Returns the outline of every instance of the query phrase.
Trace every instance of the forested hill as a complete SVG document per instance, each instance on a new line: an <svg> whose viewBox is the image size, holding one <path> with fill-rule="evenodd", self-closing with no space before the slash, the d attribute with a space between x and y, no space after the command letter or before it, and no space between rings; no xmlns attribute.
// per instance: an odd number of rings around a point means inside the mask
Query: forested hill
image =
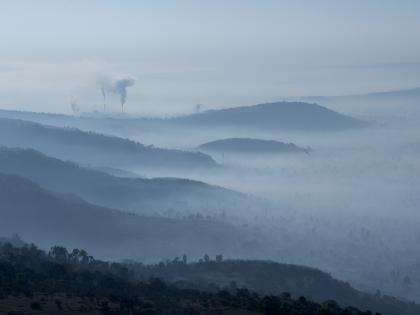
<svg viewBox="0 0 420 315"><path fill-rule="evenodd" d="M206 254L200 261L195 263L183 264L181 259L177 258L171 262L138 268L138 273L145 279L152 276L161 278L185 288L205 288L210 291L216 287L231 287L238 288L245 287L264 295L277 295L283 292L288 292L297 297L302 295L317 302L333 299L343 306L355 306L361 309L369 309L379 311L385 314L393 315L400 314L418 314L420 306L410 303L402 302L390 296L373 295L356 290L347 283L335 279L325 272L312 268L302 266L265 261L247 260L224 260L220 255L212 259Z"/></svg>
<svg viewBox="0 0 420 315"><path fill-rule="evenodd" d="M250 203L250 198L242 194L216 186L212 186L198 181L176 178L121 178L90 168L80 166L74 163L53 158L31 149L24 149L0 147L0 172L18 175L29 179L52 191L78 195L87 201L101 206L129 211L141 214L162 214L174 216L180 215L185 216L198 213L205 215L220 216L224 209L245 209Z"/></svg>
<svg viewBox="0 0 420 315"><path fill-rule="evenodd" d="M101 207L88 203L78 197L60 194L49 191L24 178L13 175L5 175L0 173L0 231L7 235L17 233L24 239L28 239L44 247L48 247L58 243L68 247L82 247L99 257L116 260L129 258L150 262L177 255L182 251L193 257L201 256L203 252L230 254L241 257L248 251L262 255L266 254L263 250L255 231L199 216L193 216L177 219L170 219L158 216L141 216Z"/></svg>
<svg viewBox="0 0 420 315"><path fill-rule="evenodd" d="M361 311L352 307L341 308L336 302L331 300L318 304L302 296L293 298L287 293L272 295L261 295L245 288L227 287L213 287L212 291L205 288L183 289L153 277L143 282L138 279L132 265L105 262L96 260L85 251L76 249L69 253L64 247L54 247L47 253L32 245L16 248L8 244L1 244L0 249L0 313L9 314L147 314L244 314L254 315L261 314L273 315L277 314L324 315L371 315L371 311ZM202 263L204 273L209 263ZM186 263L176 263L184 268Z"/></svg>
<svg viewBox="0 0 420 315"><path fill-rule="evenodd" d="M199 146L198 149L203 151L214 152L222 152L254 154L262 154L269 153L273 154L282 153L304 153L308 154L311 150L310 148L304 148L300 147L293 143L286 143L278 141L261 139L247 138L229 138L225 139L217 140L205 143Z"/></svg>
<svg viewBox="0 0 420 315"><path fill-rule="evenodd" d="M0 118L0 146L31 148L52 156L65 159L70 159L82 163L96 165L104 167L135 167L139 169L156 168L163 169L209 167L216 165L210 156L202 153L150 147L128 139L82 131L77 129L47 126L32 122L12 119Z"/></svg>
<svg viewBox="0 0 420 315"><path fill-rule="evenodd" d="M351 117L339 113L319 105L301 102L279 102L275 103L268 103L251 106L246 106L217 110L213 110L173 119L173 122L193 124L199 126L221 126L229 128L244 127L258 128L258 130L286 130L309 131L334 131L365 127L367 123Z"/></svg>

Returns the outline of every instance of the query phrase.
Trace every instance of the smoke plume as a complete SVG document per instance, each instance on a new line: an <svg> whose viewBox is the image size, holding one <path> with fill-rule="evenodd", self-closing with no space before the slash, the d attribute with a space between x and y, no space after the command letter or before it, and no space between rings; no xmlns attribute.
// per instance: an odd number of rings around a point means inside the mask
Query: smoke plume
<svg viewBox="0 0 420 315"><path fill-rule="evenodd" d="M109 78L103 78L100 80L101 92L103 97L104 103L104 109L105 111L106 99L106 94L107 92L119 95L121 107L122 111L124 111L124 104L126 103L127 95L127 88L135 84L135 79L130 76L119 76L121 77Z"/></svg>
<svg viewBox="0 0 420 315"><path fill-rule="evenodd" d="M77 115L78 114L80 110L78 105L77 102L76 98L73 96L71 96L70 99L70 103L71 109L74 115Z"/></svg>
<svg viewBox="0 0 420 315"><path fill-rule="evenodd" d="M105 83L103 80L101 83L101 91L103 98L103 103L104 113L106 110L106 92Z"/></svg>

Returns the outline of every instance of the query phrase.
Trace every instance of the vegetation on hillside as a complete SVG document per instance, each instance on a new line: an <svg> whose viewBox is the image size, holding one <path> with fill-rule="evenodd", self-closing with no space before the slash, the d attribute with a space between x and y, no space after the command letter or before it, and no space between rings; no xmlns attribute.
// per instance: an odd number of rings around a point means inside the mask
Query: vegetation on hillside
<svg viewBox="0 0 420 315"><path fill-rule="evenodd" d="M125 264L100 261L88 255L85 251L76 249L69 253L64 247L54 247L47 253L32 245L17 248L8 243L0 244L0 312L10 314L119 314L255 314L334 315L371 315L371 311L363 311L350 307L343 309L334 301L329 301L319 304L302 297L294 300L288 292L281 295L260 295L245 288L221 288L213 292L197 289L183 289L167 283L157 278L151 278L146 281L138 281L134 275L134 270Z"/></svg>
<svg viewBox="0 0 420 315"><path fill-rule="evenodd" d="M217 165L210 156L199 152L188 152L180 150L157 148L152 145L147 146L135 141L114 136L79 130L81 129L48 126L28 121L0 118L0 145L14 147L31 148L52 156L65 159L70 159L82 163L108 167L129 166L140 168L156 167L160 169L171 168L182 168L211 167Z"/></svg>

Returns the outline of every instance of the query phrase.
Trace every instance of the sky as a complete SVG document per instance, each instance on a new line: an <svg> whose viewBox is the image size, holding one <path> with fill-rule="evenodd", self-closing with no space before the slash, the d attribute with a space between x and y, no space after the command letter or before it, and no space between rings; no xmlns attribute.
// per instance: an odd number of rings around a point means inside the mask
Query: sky
<svg viewBox="0 0 420 315"><path fill-rule="evenodd" d="M150 1L40 0L34 1L2 0L0 14L0 108L37 111L70 112L70 99L75 99L82 111L100 110L102 100L97 79L104 76L114 77L126 75L136 78L136 84L128 89L127 112L146 115L170 115L192 111L195 104L200 103L204 109L253 104L292 96L349 94L409 88L420 86L420 0L363 0L341 1L328 0L228 1ZM120 107L117 95L109 95L109 111L118 111Z"/></svg>

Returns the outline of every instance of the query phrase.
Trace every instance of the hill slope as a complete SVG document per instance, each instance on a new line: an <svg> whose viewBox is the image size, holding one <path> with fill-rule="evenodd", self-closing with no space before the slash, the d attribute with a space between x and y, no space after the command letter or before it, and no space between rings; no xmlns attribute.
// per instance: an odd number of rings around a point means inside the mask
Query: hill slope
<svg viewBox="0 0 420 315"><path fill-rule="evenodd" d="M358 291L318 270L299 266L257 261L223 260L202 262L189 264L185 261L175 260L155 265L146 265L139 263L112 263L96 260L85 251L77 249L70 252L65 248L55 246L47 253L37 249L34 245L15 248L7 244L0 246L0 297L0 312L7 310L13 305L21 310L25 304L34 311L50 309L51 313L60 314L61 309L58 304L74 306L72 315L87 312L86 307L98 314L134 314L126 311L131 305L131 309L156 307L156 311L148 314L200 314L298 314L370 315L370 312L362 313L353 307L383 312L386 315L418 315L419 305L405 303L392 298L369 295ZM287 293L283 293L283 289L292 289L294 298L301 296L296 301ZM246 279L250 286L238 288L238 284L243 285L241 277ZM348 307L344 311L338 304L347 307L348 301L353 301L352 307ZM54 303L54 298L64 299L67 303ZM265 287L275 285L267 296ZM35 298L39 305L30 304L28 300ZM177 278L176 282L167 278L169 274ZM96 299L107 303L94 303ZM13 298L3 298L12 293ZM320 305L316 303L320 298L323 303ZM237 283L229 282L233 279L241 282ZM84 310L80 308L80 304L85 306ZM301 294L308 294L305 299Z"/></svg>
<svg viewBox="0 0 420 315"><path fill-rule="evenodd" d="M94 169L83 167L71 162L65 162L58 159L52 158L30 149L13 149L0 147L0 172L19 175L27 178L50 190L62 193L75 194L92 203L107 207L127 210L141 214L154 214L159 213L175 215L180 214L184 216L199 213L206 215L219 215L226 209L243 209L251 201L245 195L197 181L175 178L124 178L116 177Z"/></svg>
<svg viewBox="0 0 420 315"><path fill-rule="evenodd" d="M104 262L95 259L82 250L75 249L71 253L62 247L55 246L47 253L38 249L34 245L21 248L15 248L6 244L0 247L0 312L7 314L130 314L156 315L191 314L257 315L294 314L317 315L372 315L369 311L363 312L351 307L343 309L334 301L328 301L320 305L304 298L294 299L288 294L277 296L261 296L247 289L219 288L204 292L202 288L185 290L166 283L159 279L140 281L133 276L135 271L132 265ZM185 268L187 264L177 263L179 268Z"/></svg>
<svg viewBox="0 0 420 315"><path fill-rule="evenodd" d="M93 205L73 196L69 196L53 193L26 179L13 175L0 175L0 231L7 236L16 233L25 239L29 239L44 247L49 247L59 243L71 248L76 247L85 248L94 254L103 257L115 259L133 258L151 261L168 257L172 257L185 253L194 257L200 256L205 252L216 254L222 253L240 256L249 251L253 253L263 253L257 240L259 236L249 229L238 228L228 224L211 220L195 219L186 219L180 220L155 217L138 216L111 210Z"/></svg>
<svg viewBox="0 0 420 315"><path fill-rule="evenodd" d="M247 138L229 138L227 139L217 140L205 143L196 148L203 151L214 152L249 153L309 153L310 149L301 148L296 145L292 143L287 143L271 140L267 140Z"/></svg>
<svg viewBox="0 0 420 315"><path fill-rule="evenodd" d="M300 102L279 102L277 103L269 103L251 106L240 107L218 110L210 110L202 113L181 117L175 118L173 122L192 124L203 126L220 126L232 128L239 127L251 127L263 130L270 130L274 129L283 130L320 131L326 131L343 130L363 127L368 124L348 116L341 114L318 105Z"/></svg>
<svg viewBox="0 0 420 315"><path fill-rule="evenodd" d="M313 268L267 261L235 260L222 260L217 261L204 261L183 265L175 260L171 263L137 268L137 274L145 279L152 277L158 277L186 288L206 288L211 291L215 286L224 287L244 287L263 295L279 295L284 292L289 292L295 297L304 296L318 302L334 299L342 306L355 306L361 309L369 309L392 315L401 314L415 314L420 310L420 306L399 301L393 297L367 294L354 289L349 284L335 279L325 272Z"/></svg>
<svg viewBox="0 0 420 315"><path fill-rule="evenodd" d="M152 146L145 146L139 143L127 139L88 132L84 132L77 129L64 128L47 126L32 122L10 119L0 118L0 145L4 146L33 148L47 154L60 158L73 160L82 163L89 163L100 166L117 167L123 168L128 166L140 169L155 168L163 169L168 168L184 168L207 167L215 166L215 162L209 156L202 153L156 148Z"/></svg>

